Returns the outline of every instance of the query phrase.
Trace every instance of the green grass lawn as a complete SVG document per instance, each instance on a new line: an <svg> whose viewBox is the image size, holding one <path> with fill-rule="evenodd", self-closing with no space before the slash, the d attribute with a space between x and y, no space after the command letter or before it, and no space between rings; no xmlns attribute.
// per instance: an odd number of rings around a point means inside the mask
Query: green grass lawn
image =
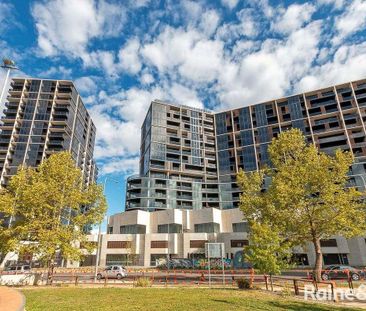
<svg viewBox="0 0 366 311"><path fill-rule="evenodd" d="M299 310L308 311L313 310L317 311L334 310L355 310L311 303L306 303L300 300L296 300L292 298L281 297L267 293L252 290L248 291L212 289L180 288L169 289L149 288L126 289L118 288L51 288L49 289L30 289L22 291L26 298L26 311L32 311L41 310L54 311L65 310L69 311L74 310L102 311L125 310L187 310L191 311L196 310L224 311L235 310Z"/></svg>

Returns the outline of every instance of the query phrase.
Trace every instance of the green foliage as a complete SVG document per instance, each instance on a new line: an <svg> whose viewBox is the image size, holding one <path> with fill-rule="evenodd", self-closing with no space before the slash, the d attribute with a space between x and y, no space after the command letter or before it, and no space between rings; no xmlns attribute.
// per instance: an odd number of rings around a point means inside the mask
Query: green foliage
<svg viewBox="0 0 366 311"><path fill-rule="evenodd" d="M249 280L244 278L239 278L241 279L237 279L236 282L239 289L251 289L251 285Z"/></svg>
<svg viewBox="0 0 366 311"><path fill-rule="evenodd" d="M15 219L10 228L2 228L0 232L0 239L6 241L6 249L15 251L36 254L37 258L50 265L55 258L56 253L61 253L64 258L75 260L79 260L83 254L79 248L79 244L88 245L83 228L88 225L97 223L101 221L105 212L106 204L102 187L95 184L84 186L81 170L77 168L68 151L52 155L37 168L21 167L18 172L11 180L8 188L0 193L0 212Z"/></svg>
<svg viewBox="0 0 366 311"><path fill-rule="evenodd" d="M246 247L245 256L247 260L253 264L254 268L265 274L280 274L282 270L290 267L290 261L292 254L290 249L291 245L282 240L281 236L276 229L267 224L254 222L251 224L250 241L251 241L250 245Z"/></svg>
<svg viewBox="0 0 366 311"><path fill-rule="evenodd" d="M321 258L320 239L327 239L334 235L341 235L348 238L364 234L366 230L366 219L365 205L361 193L354 188L346 188L348 178L347 174L354 158L351 153L338 150L331 156L318 151L315 146L306 144L305 139L300 130L293 129L286 132L281 133L278 138L273 140L268 149L270 160L274 169L264 169L258 172L249 173L239 172L237 179L242 191L240 202L240 207L245 217L253 227L255 223L269 225L274 234L279 235L277 243L285 248L290 248L297 245L301 246L308 241L312 241L316 247L317 263L317 276L321 268ZM269 234L268 230L257 230L258 235ZM261 191L264 184L268 185L266 191ZM258 247L255 251L259 251Z"/></svg>
<svg viewBox="0 0 366 311"><path fill-rule="evenodd" d="M141 278L138 278L135 284L135 287L151 287L151 282L149 278L145 278L139 277Z"/></svg>

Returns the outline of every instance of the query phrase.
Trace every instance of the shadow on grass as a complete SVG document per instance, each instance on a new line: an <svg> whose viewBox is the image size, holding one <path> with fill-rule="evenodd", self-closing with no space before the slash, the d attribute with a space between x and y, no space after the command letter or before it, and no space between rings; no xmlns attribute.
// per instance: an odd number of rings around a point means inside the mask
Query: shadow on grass
<svg viewBox="0 0 366 311"><path fill-rule="evenodd" d="M236 303L231 301L219 299L209 299L214 302L223 303L227 304L236 305Z"/></svg>
<svg viewBox="0 0 366 311"><path fill-rule="evenodd" d="M317 304L317 305L311 303L287 301L282 302L280 301L272 301L268 303L268 304L274 307L292 311L296 311L300 310L305 311L323 311L336 310L341 311L358 310L362 310L360 309L350 308L338 307L334 305L326 305L328 304L321 305Z"/></svg>

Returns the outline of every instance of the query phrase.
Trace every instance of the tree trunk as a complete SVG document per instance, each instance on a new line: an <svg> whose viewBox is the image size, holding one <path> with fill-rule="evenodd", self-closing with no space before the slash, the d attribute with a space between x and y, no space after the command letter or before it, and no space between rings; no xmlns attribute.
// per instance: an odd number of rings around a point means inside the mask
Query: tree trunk
<svg viewBox="0 0 366 311"><path fill-rule="evenodd" d="M53 281L54 267L54 260L52 259L50 260L48 260L48 268L47 281L47 285L52 285Z"/></svg>
<svg viewBox="0 0 366 311"><path fill-rule="evenodd" d="M314 276L316 281L321 281L322 263L322 252L319 238L314 237L313 239L313 243L315 248L315 252L316 256L314 270L313 269Z"/></svg>

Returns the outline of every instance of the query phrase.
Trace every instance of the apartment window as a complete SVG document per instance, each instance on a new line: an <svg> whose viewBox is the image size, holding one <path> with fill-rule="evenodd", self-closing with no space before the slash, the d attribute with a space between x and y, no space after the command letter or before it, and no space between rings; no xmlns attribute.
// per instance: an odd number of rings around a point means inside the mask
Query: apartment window
<svg viewBox="0 0 366 311"><path fill-rule="evenodd" d="M150 257L150 265L153 266L159 265L160 262L163 261L161 262L166 262L167 257L166 255L158 254L151 254Z"/></svg>
<svg viewBox="0 0 366 311"><path fill-rule="evenodd" d="M126 264L127 260L127 255L125 254L106 254L106 264L107 266L112 265L122 265Z"/></svg>
<svg viewBox="0 0 366 311"><path fill-rule="evenodd" d="M176 224L172 223L174 224L168 224L158 225L158 233L182 233L182 225L180 224Z"/></svg>
<svg viewBox="0 0 366 311"><path fill-rule="evenodd" d="M298 254L293 254L291 260L293 263L299 266L308 266L309 264L309 262L307 254L301 253L296 253Z"/></svg>
<svg viewBox="0 0 366 311"><path fill-rule="evenodd" d="M108 227L107 232L107 234L112 234L113 232L113 227Z"/></svg>
<svg viewBox="0 0 366 311"><path fill-rule="evenodd" d="M120 226L120 233L123 234L145 234L146 232L146 226L144 225L123 225L125 226Z"/></svg>
<svg viewBox="0 0 366 311"><path fill-rule="evenodd" d="M323 254L323 259L324 265L338 265L336 264L343 265L347 265L349 264L348 255L343 253L338 253L340 254Z"/></svg>
<svg viewBox="0 0 366 311"><path fill-rule="evenodd" d="M325 240L321 240L320 243L321 247L337 247L337 243L336 239L323 239Z"/></svg>
<svg viewBox="0 0 366 311"><path fill-rule="evenodd" d="M220 225L217 223L213 223L214 222L210 223L196 224L194 226L194 232L197 233L219 233L220 231Z"/></svg>
<svg viewBox="0 0 366 311"><path fill-rule="evenodd" d="M168 241L151 241L151 248L168 248Z"/></svg>
<svg viewBox="0 0 366 311"><path fill-rule="evenodd" d="M130 248L131 244L131 242L129 241L108 241L107 244L107 248L118 248L116 249L121 248Z"/></svg>
<svg viewBox="0 0 366 311"><path fill-rule="evenodd" d="M242 247L249 245L249 244L248 240L231 240L231 247L241 248Z"/></svg>
<svg viewBox="0 0 366 311"><path fill-rule="evenodd" d="M232 226L233 232L249 232L249 224L246 222L241 222L239 223L233 223Z"/></svg>
<svg viewBox="0 0 366 311"><path fill-rule="evenodd" d="M190 248L205 248L205 243L209 242L206 240L191 240L190 243Z"/></svg>

